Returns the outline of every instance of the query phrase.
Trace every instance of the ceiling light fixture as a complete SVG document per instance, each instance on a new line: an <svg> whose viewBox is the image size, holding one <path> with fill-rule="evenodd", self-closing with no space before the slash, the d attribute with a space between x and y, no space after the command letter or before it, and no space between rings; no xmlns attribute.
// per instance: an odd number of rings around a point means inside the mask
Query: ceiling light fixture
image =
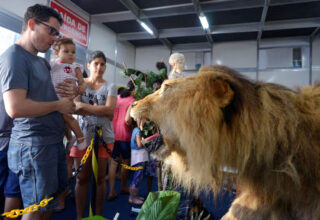
<svg viewBox="0 0 320 220"><path fill-rule="evenodd" d="M145 24L144 22L140 21L139 22L140 24L149 34L154 35L154 34L150 27Z"/></svg>
<svg viewBox="0 0 320 220"><path fill-rule="evenodd" d="M200 21L202 25L203 29L207 30L209 27L209 26L206 16L204 16L203 14L199 16Z"/></svg>

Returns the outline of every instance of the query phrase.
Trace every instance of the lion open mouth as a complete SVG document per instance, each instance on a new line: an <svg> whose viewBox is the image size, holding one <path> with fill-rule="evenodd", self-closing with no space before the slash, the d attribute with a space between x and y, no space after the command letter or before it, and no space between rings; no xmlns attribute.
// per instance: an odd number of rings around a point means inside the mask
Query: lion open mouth
<svg viewBox="0 0 320 220"><path fill-rule="evenodd" d="M137 121L137 125L141 131L144 129L145 121L146 123L146 118L139 118L135 121Z"/></svg>

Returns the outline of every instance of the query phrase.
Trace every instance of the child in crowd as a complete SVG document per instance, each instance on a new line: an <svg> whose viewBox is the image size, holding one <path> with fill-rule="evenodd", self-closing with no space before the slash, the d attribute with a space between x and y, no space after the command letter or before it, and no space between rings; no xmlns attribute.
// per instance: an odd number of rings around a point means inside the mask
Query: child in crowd
<svg viewBox="0 0 320 220"><path fill-rule="evenodd" d="M147 180L148 193L152 191L152 187L153 177L158 178L158 186L159 192L161 188L159 183L161 183L161 178L160 180L158 171L159 167L159 162L155 159L153 159L148 152L149 156L149 160L146 166L145 171L145 175L148 177ZM147 148L151 145L157 145L159 141L160 142L162 143L162 141L157 140L163 137L157 137L159 136L159 132L157 128L156 127L154 134L142 140L143 145ZM163 80L162 79L158 79L153 82L152 86L153 88L153 92L157 91L161 86L163 82ZM157 69L158 67L158 66L163 67L163 66L166 68L165 64L161 65L159 64L160 62L157 63Z"/></svg>
<svg viewBox="0 0 320 220"><path fill-rule="evenodd" d="M57 58L57 59L50 61L51 69L51 77L56 90L56 85L65 80L68 79L74 80L77 84L77 93L80 94L84 93L86 88L82 73L84 68L81 65L74 63L76 56L76 48L74 43L72 39L63 37L55 42L52 47ZM64 120L74 133L75 137L72 136L70 132L65 132L68 140L67 147L67 152L71 147L77 139L77 146L79 150L83 150L87 147L84 135L80 128L77 120L73 116L68 114L63 115Z"/></svg>
<svg viewBox="0 0 320 220"><path fill-rule="evenodd" d="M132 132L131 141L130 146L131 144L131 166L136 167L144 167L144 162L148 161L148 153L144 148L141 141L142 141L142 135L141 131L136 125L135 121L133 119L132 122L135 126L135 127ZM141 205L143 202L143 198L139 197L139 187L138 189L139 184L142 180L143 176L143 169L139 169L134 172L134 173L130 187L129 192L130 190L129 203L136 205Z"/></svg>

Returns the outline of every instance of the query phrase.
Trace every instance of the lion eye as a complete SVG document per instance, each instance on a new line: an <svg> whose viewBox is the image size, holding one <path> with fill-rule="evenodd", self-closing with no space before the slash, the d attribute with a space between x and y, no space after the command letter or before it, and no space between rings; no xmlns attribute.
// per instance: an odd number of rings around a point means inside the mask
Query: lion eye
<svg viewBox="0 0 320 220"><path fill-rule="evenodd" d="M162 94L171 86L167 84L163 84L161 88L161 92L160 93Z"/></svg>

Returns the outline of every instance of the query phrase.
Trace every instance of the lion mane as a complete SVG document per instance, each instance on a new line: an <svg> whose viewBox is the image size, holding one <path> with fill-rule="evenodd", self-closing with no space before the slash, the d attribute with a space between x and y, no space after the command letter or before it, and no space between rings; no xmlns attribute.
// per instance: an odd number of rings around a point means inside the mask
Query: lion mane
<svg viewBox="0 0 320 220"><path fill-rule="evenodd" d="M188 189L197 190L201 189L219 191L230 176L226 169L236 170L235 179L239 194L232 204L228 212L223 218L224 220L291 219L301 219L320 220L320 86L303 87L297 91L275 84L251 81L232 69L222 66L202 67L197 74L193 76L165 81L160 89L154 93L137 102L131 111L131 115L140 122L142 118L147 118L155 122L160 128L165 142L170 152L166 160L171 161L170 165L175 180Z"/></svg>

